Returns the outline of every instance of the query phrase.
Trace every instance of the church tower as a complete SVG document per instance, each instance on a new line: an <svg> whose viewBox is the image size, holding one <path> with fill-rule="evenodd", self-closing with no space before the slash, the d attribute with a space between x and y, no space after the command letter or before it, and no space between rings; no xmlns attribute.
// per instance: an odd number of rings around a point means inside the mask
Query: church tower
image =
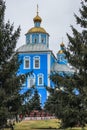
<svg viewBox="0 0 87 130"><path fill-rule="evenodd" d="M60 49L57 54L57 63L62 64L67 64L67 60L65 54L64 55L65 46L63 42L60 44Z"/></svg>
<svg viewBox="0 0 87 130"><path fill-rule="evenodd" d="M47 48L49 48L49 35L44 28L41 27L41 24L42 20L40 16L39 17L38 6L37 4L37 13L35 17L33 19L34 23L34 27L31 28L31 30L30 28L26 34L26 44L42 44L46 45Z"/></svg>

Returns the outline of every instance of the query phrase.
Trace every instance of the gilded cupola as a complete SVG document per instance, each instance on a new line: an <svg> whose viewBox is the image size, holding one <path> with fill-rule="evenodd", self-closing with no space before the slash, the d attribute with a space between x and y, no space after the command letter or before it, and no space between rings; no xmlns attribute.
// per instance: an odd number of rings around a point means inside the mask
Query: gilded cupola
<svg viewBox="0 0 87 130"><path fill-rule="evenodd" d="M65 46L63 42L59 45L62 47L64 47Z"/></svg>
<svg viewBox="0 0 87 130"><path fill-rule="evenodd" d="M59 50L58 53L59 54L63 54L64 53L63 50Z"/></svg>
<svg viewBox="0 0 87 130"><path fill-rule="evenodd" d="M38 14L38 12L36 17L34 17L33 21L36 22L41 22L42 20L40 16Z"/></svg>
<svg viewBox="0 0 87 130"><path fill-rule="evenodd" d="M40 25L42 21L41 17L39 15L38 8L38 4L37 7L37 13L35 17L33 19L34 23L34 27L32 27L32 28L28 30L27 34L30 33L47 33L48 34L45 29L40 26Z"/></svg>
<svg viewBox="0 0 87 130"><path fill-rule="evenodd" d="M58 54L60 54L64 53L65 46L63 42L60 44L60 48L61 48L58 52Z"/></svg>
<svg viewBox="0 0 87 130"><path fill-rule="evenodd" d="M60 49L57 54L57 62L63 64L67 64L67 58L66 60L64 49L65 51L65 46L63 42L60 44Z"/></svg>

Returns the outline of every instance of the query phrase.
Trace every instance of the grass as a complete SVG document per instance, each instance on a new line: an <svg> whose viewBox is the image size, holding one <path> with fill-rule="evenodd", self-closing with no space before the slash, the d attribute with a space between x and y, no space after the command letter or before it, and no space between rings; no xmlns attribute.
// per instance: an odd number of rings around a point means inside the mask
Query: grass
<svg viewBox="0 0 87 130"><path fill-rule="evenodd" d="M58 122L60 122L56 119L51 119L49 120L37 120L23 121L19 123L18 123L14 126L14 130L49 130L47 129L52 130L56 129L57 130L58 127L59 129L59 125ZM65 130L82 130L82 128L78 127L76 128L71 128L73 129L69 128ZM87 128L86 126L84 130L87 130ZM9 129L4 129L7 130L11 130Z"/></svg>
<svg viewBox="0 0 87 130"><path fill-rule="evenodd" d="M53 119L49 120L38 120L24 121L21 122L17 124L16 123L15 130L33 130L38 129L36 130L40 129L39 130L43 128L43 129L47 129L50 128L50 129L54 128L58 128L58 120L55 119L51 120ZM20 128L20 126L21 126L21 127Z"/></svg>

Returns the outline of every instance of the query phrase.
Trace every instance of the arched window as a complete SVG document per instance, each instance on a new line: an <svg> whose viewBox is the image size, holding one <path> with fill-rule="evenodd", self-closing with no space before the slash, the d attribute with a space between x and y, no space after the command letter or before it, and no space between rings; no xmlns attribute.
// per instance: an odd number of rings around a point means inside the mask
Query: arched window
<svg viewBox="0 0 87 130"><path fill-rule="evenodd" d="M35 79L35 74L34 73L32 74L29 76L28 75L27 82L27 87L29 88L33 88L31 87L35 86L35 82L36 78Z"/></svg>
<svg viewBox="0 0 87 130"><path fill-rule="evenodd" d="M30 58L31 57L28 56L24 57L24 69L30 69Z"/></svg>
<svg viewBox="0 0 87 130"><path fill-rule="evenodd" d="M42 74L38 74L38 84L39 86L44 85L44 75Z"/></svg>

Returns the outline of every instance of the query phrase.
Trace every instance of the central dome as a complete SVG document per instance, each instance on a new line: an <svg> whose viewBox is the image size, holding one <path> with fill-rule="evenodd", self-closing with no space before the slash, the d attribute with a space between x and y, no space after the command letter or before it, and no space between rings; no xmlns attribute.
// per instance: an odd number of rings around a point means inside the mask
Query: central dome
<svg viewBox="0 0 87 130"><path fill-rule="evenodd" d="M29 29L27 33L27 34L30 33L47 33L45 29L41 27L34 27L30 29Z"/></svg>

